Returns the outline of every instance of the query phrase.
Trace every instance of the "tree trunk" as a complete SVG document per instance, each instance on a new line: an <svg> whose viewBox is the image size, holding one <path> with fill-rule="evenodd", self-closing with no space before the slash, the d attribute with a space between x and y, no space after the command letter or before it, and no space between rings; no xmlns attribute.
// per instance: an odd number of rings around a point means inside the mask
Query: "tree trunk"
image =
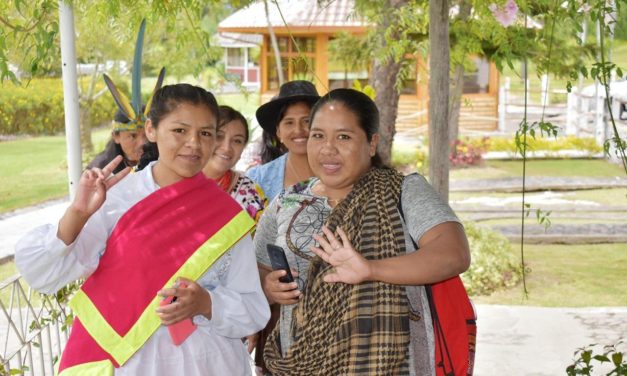
<svg viewBox="0 0 627 376"><path fill-rule="evenodd" d="M429 0L429 35L430 51L429 110L429 175L431 184L445 202L448 202L449 178L449 137L448 130L449 80L450 53L449 40L449 9L447 0Z"/></svg>
<svg viewBox="0 0 627 376"><path fill-rule="evenodd" d="M265 14L271 42L273 49L274 54L276 63L276 67L279 81L279 86L283 85L285 81L285 77L283 75L282 63L280 55L280 52L277 41L272 24L271 23L269 10L268 5L268 0L264 0Z"/></svg>
<svg viewBox="0 0 627 376"><path fill-rule="evenodd" d="M93 152L94 147L92 142L91 133L93 126L93 119L91 111L96 97L95 90L97 79L98 81L99 69L103 59L98 58L95 63L95 68L91 76L91 79L88 88L86 92L80 92L79 97L79 101L80 107L79 111L80 121L80 129L81 149L84 155ZM82 89L79 84L79 90Z"/></svg>
<svg viewBox="0 0 627 376"><path fill-rule="evenodd" d="M458 138L459 132L459 121L461 105L461 101L463 92L463 77L465 72L464 65L459 63L455 65L455 71L453 79L451 83L450 103L449 110L449 142L452 146ZM463 0L459 4L459 13L457 18L459 22L465 22L471 14L472 6L469 1ZM451 151L455 154L455 148Z"/></svg>
<svg viewBox="0 0 627 376"><path fill-rule="evenodd" d="M450 99L449 116L449 144L454 146L454 142L458 139L459 131L459 121L461 106L461 102L463 90L463 78L465 70L463 64L456 64L454 75L451 85ZM455 154L455 147L450 151Z"/></svg>
<svg viewBox="0 0 627 376"><path fill-rule="evenodd" d="M85 103L81 103L81 106L79 110L80 118L80 129L81 149L84 154L91 153L94 149L91 136L92 124L92 115L90 109L93 103L91 102L87 102Z"/></svg>
<svg viewBox="0 0 627 376"><path fill-rule="evenodd" d="M375 101L380 113L380 126L379 131L380 137L380 141L378 145L378 152L384 163L390 164L391 160L391 153L392 145L395 133L395 124L397 115L399 98L399 93L395 87L396 78L402 64L391 61L385 62L375 58L373 64L371 81L376 93Z"/></svg>
<svg viewBox="0 0 627 376"><path fill-rule="evenodd" d="M372 73L370 78L371 86L375 89L376 95L375 101L380 113L380 141L378 145L378 152L384 163L390 164L393 139L395 134L395 126L398 110L399 92L395 87L396 80L401 67L401 63L388 59L375 58L372 67ZM380 44L377 48L382 48L385 44L385 40L384 36L388 28L396 23L393 10L398 9L407 4L407 0L388 0L386 6L390 11L384 13L382 19L381 23L377 25ZM394 38L394 34L390 37Z"/></svg>

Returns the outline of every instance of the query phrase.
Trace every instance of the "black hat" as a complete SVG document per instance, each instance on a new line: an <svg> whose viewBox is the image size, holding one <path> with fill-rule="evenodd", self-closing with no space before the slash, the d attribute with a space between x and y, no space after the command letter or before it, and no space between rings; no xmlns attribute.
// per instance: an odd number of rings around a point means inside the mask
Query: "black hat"
<svg viewBox="0 0 627 376"><path fill-rule="evenodd" d="M266 103L260 106L256 112L256 117L261 127L266 131L272 134L276 134L276 130L279 120L279 113L282 107L288 102L295 102L302 101L308 103L311 107L320 97L314 85L310 81L298 80L284 83L280 88L279 94Z"/></svg>

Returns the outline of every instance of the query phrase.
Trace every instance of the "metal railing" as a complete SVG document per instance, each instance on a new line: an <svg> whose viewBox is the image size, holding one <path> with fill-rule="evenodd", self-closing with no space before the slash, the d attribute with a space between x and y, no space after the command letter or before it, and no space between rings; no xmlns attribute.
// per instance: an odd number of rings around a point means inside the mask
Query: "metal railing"
<svg viewBox="0 0 627 376"><path fill-rule="evenodd" d="M33 375L54 375L54 364L62 352L68 337L71 320L70 309L60 302L55 295L43 295L36 292L28 286L22 277L18 274L0 283L0 375L16 374Z"/></svg>

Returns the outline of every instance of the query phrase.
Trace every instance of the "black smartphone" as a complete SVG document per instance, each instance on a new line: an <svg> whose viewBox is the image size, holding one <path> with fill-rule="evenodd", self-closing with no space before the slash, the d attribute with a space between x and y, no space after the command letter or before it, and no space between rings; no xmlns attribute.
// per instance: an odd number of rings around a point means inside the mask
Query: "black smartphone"
<svg viewBox="0 0 627 376"><path fill-rule="evenodd" d="M290 283L295 281L291 273L291 271L283 249L277 245L271 244L267 244L267 250L273 270L284 270L288 273L286 275L279 278L279 281L283 283Z"/></svg>

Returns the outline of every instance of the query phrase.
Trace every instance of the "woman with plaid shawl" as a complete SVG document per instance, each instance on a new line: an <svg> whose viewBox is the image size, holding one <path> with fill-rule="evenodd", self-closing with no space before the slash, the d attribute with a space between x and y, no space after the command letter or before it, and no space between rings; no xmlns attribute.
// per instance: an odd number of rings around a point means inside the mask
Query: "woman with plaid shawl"
<svg viewBox="0 0 627 376"><path fill-rule="evenodd" d="M323 96L312 110L310 132L307 148L310 167L318 178L287 189L273 201L258 225L255 245L265 293L271 303L282 303L281 321L270 336L263 356L272 375L432 375L436 373L433 327L423 285L441 281L458 275L468 268L470 261L469 248L463 228L449 206L443 202L423 177L416 174L405 176L383 165L377 153L379 114L374 102L363 93L349 89L336 89ZM298 281L286 284L279 281L286 271L271 271L265 249L270 242L286 248L286 255ZM419 251L412 244L412 238L417 243Z"/></svg>

